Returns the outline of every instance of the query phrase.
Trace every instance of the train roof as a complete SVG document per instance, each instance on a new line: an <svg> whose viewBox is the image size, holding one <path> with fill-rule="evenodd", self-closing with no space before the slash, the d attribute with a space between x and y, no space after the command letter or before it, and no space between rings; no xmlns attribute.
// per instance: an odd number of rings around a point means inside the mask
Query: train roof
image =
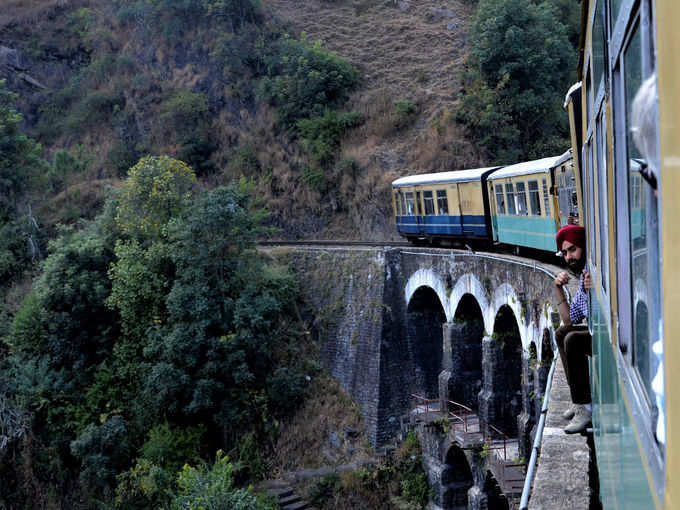
<svg viewBox="0 0 680 510"><path fill-rule="evenodd" d="M537 173L548 173L553 168L563 163L572 157L571 149L560 155L506 166L490 175L488 179L490 180Z"/></svg>
<svg viewBox="0 0 680 510"><path fill-rule="evenodd" d="M396 187L420 185L459 182L467 182L480 180L483 174L489 171L497 169L502 167L487 167L485 168L471 169L454 171L450 171L417 175L402 177L392 182L392 187Z"/></svg>

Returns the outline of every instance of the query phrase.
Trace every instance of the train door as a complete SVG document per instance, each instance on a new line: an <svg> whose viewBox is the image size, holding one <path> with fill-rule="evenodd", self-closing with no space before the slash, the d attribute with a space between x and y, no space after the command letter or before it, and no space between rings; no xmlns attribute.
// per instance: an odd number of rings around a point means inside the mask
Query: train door
<svg viewBox="0 0 680 510"><path fill-rule="evenodd" d="M416 217L418 228L418 233L423 233L424 231L425 222L423 206L422 201L422 195L421 191L416 191Z"/></svg>
<svg viewBox="0 0 680 510"><path fill-rule="evenodd" d="M498 240L498 232L497 205L496 198L493 187L493 182L488 181L489 213L490 212L492 232L491 235L492 241L497 242Z"/></svg>
<svg viewBox="0 0 680 510"><path fill-rule="evenodd" d="M453 220L454 232L458 235L463 235L463 220L461 210L459 184L456 183L451 186L451 190L450 194L451 199L450 206L450 214Z"/></svg>

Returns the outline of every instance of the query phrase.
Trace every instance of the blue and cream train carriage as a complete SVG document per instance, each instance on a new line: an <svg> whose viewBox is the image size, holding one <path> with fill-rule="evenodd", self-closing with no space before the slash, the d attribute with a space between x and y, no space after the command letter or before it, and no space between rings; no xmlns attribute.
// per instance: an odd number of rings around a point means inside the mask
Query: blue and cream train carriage
<svg viewBox="0 0 680 510"><path fill-rule="evenodd" d="M490 242L554 252L554 236L560 225L579 221L571 152L567 151L563 155L502 167L495 167L454 171L403 177L393 182L393 207L398 233L412 242L424 241L435 243L444 240L486 240Z"/></svg>
<svg viewBox="0 0 680 510"><path fill-rule="evenodd" d="M393 208L398 232L410 241L424 240L435 241L442 239L460 238L471 239L479 238L488 239L490 232L489 201L483 189L488 175L499 167L495 167L410 176L401 178L393 182Z"/></svg>

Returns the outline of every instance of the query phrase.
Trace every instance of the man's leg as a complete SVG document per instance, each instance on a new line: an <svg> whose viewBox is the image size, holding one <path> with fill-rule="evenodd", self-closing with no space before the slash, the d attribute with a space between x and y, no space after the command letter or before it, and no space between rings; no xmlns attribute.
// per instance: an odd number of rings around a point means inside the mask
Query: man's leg
<svg viewBox="0 0 680 510"><path fill-rule="evenodd" d="M575 329L567 333L564 338L564 358L566 358L566 362L568 377L572 400L576 404L590 404L591 398L588 364L589 360L588 357L592 355L592 338L585 326L578 326Z"/></svg>

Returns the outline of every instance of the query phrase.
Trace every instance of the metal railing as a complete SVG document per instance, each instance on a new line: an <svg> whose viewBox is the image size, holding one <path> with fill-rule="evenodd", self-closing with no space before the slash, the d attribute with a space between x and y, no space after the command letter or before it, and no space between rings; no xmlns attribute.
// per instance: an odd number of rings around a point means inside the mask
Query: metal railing
<svg viewBox="0 0 680 510"><path fill-rule="evenodd" d="M499 483L504 490L512 489L512 492L520 492L524 482L524 478L509 478L506 474L506 468L510 468L509 472L511 476L517 476L517 469L526 467L525 463L516 462L512 459L508 459L508 443L518 441L511 438L498 428L479 417L472 409L465 405L451 400L442 401L438 399L429 399L421 395L411 394L414 403L411 407L412 411L417 411L417 415L421 415L422 420L427 423L443 418L448 420L449 431L453 431L454 437L462 436L462 444L471 434L479 434L484 445L483 449L488 453L495 449L498 453L490 456L489 462ZM441 408L442 403L446 404L447 409L443 412ZM503 452L501 457L500 450Z"/></svg>

